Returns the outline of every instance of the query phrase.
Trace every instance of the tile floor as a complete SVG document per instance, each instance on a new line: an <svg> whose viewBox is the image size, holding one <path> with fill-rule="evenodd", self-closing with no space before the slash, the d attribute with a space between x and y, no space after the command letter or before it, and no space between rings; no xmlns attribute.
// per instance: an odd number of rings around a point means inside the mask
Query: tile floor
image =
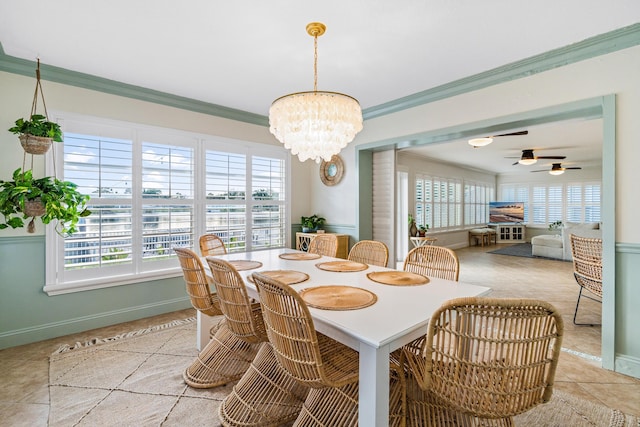
<svg viewBox="0 0 640 427"><path fill-rule="evenodd" d="M563 347L569 350L562 353L556 376L556 387L594 402L606 405L640 417L640 380L599 368L600 344L600 327L574 326L572 320L578 289L572 275L572 264L568 262L488 254L497 246L474 247L457 250L461 264L460 281L484 285L492 287L492 296L503 297L526 297L546 299L555 305L561 312L565 321L565 332ZM122 333L168 322L172 320L194 316L194 309L181 311L57 338L27 345L0 350L0 426L46 426L49 411L48 374L48 356L63 344L72 344L77 341L84 341L97 336L105 338ZM598 321L600 314L600 304L585 299L581 305L581 317L586 320Z"/></svg>

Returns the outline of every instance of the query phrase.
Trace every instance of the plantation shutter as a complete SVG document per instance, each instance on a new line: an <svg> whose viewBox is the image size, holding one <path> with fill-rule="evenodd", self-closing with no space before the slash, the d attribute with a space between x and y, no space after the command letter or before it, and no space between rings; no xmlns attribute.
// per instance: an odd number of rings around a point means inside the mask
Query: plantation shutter
<svg viewBox="0 0 640 427"><path fill-rule="evenodd" d="M396 220L395 215L395 178L396 174L395 169L395 150L387 150L380 152L373 152L373 161L372 172L373 178L372 187L373 191L372 200L373 239L385 243L389 250L389 260L395 260L395 237L394 233Z"/></svg>

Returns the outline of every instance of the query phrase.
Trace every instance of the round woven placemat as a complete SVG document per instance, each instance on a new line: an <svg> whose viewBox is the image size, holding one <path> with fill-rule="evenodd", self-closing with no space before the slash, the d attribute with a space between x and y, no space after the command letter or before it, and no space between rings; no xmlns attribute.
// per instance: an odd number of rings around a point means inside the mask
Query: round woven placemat
<svg viewBox="0 0 640 427"><path fill-rule="evenodd" d="M291 285L303 282L309 279L309 275L303 272L296 271L292 270L273 270L269 271L264 271L259 273L286 284ZM250 275L247 277L250 282L253 282L253 275Z"/></svg>
<svg viewBox="0 0 640 427"><path fill-rule="evenodd" d="M262 263L258 261L246 260L232 260L228 262L233 265L238 271L249 270L261 267L263 265Z"/></svg>
<svg viewBox="0 0 640 427"><path fill-rule="evenodd" d="M429 283L429 278L415 273L396 271L381 271L379 272L372 272L367 274L368 278L373 281L384 284L398 286L410 286L421 285Z"/></svg>
<svg viewBox="0 0 640 427"><path fill-rule="evenodd" d="M344 261L333 261L320 263L316 264L316 267L322 270L330 271L335 272L353 272L365 270L369 267L367 264L351 261L346 260Z"/></svg>
<svg viewBox="0 0 640 427"><path fill-rule="evenodd" d="M329 310L351 310L364 308L374 304L377 300L377 296L373 293L365 289L354 287L339 285L328 285L318 287L305 289L300 292L302 299L311 307Z"/></svg>
<svg viewBox="0 0 640 427"><path fill-rule="evenodd" d="M321 255L312 253L302 253L296 252L298 253L284 253L279 255L280 259L293 260L312 260L316 259L321 258Z"/></svg>

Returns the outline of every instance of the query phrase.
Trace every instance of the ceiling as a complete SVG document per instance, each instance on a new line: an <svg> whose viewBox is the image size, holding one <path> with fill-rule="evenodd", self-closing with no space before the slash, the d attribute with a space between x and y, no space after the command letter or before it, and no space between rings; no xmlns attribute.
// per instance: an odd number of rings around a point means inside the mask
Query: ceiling
<svg viewBox="0 0 640 427"><path fill-rule="evenodd" d="M601 167L602 151L602 119L578 120L560 122L519 129L513 131L528 130L528 135L496 137L488 146L474 148L468 144L468 139L425 145L419 147L402 150L432 159L458 165L464 165L468 168L500 174L511 174L551 169L553 163L561 162L562 167ZM538 159L534 165L525 166L520 164L514 165L519 159L524 149L534 149L534 156L566 156L566 159L557 160L545 159Z"/></svg>
<svg viewBox="0 0 640 427"><path fill-rule="evenodd" d="M307 23L319 20L327 25L327 31L318 41L318 89L346 93L358 99L366 109L623 27L640 22L640 2L636 0L541 0L528 2L509 0L407 0L400 2L381 0L325 0L312 3L292 0L250 1L189 0L178 2L167 0L115 0L96 2L81 0L3 0L0 4L0 42L7 55L30 60L38 58L45 64L266 116L271 102L284 94L313 89L313 39L304 31ZM545 139L546 131L531 131L524 146L506 137L491 144L501 155L518 155L523 148L547 148L537 155L551 154L551 145L569 146L575 142L584 143L576 134L558 138L558 131L551 132L552 140ZM583 136L589 131L576 125L574 129Z"/></svg>

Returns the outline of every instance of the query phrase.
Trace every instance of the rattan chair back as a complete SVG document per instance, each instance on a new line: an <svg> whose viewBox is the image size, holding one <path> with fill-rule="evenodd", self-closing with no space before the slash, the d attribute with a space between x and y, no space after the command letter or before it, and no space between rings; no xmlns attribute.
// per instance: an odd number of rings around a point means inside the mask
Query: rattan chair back
<svg viewBox="0 0 640 427"><path fill-rule="evenodd" d="M318 234L312 238L309 244L308 248L308 252L325 256L336 257L337 253L338 245L337 237L332 234Z"/></svg>
<svg viewBox="0 0 640 427"><path fill-rule="evenodd" d="M406 256L403 269L408 272L420 274L429 277L435 277L450 280L458 281L460 268L458 256L453 250L440 246L426 245L412 249Z"/></svg>
<svg viewBox="0 0 640 427"><path fill-rule="evenodd" d="M253 343L268 341L259 303L252 304L247 292L243 279L233 265L224 260L207 256L206 260L210 268L217 293L221 310L226 319L226 323L231 332L246 342Z"/></svg>
<svg viewBox="0 0 640 427"><path fill-rule="evenodd" d="M189 249L185 248L173 248L181 265L186 286L186 290L190 298L192 306L197 310L206 315L211 316L217 316L222 314L217 295L211 291L203 265L196 253Z"/></svg>
<svg viewBox="0 0 640 427"><path fill-rule="evenodd" d="M199 239L199 244L202 257L210 256L223 255L227 253L224 243L220 237L214 234L209 233L202 235Z"/></svg>
<svg viewBox="0 0 640 427"><path fill-rule="evenodd" d="M253 278L258 290L268 337L279 363L293 378L312 388L338 387L358 381L358 354L344 345L321 334L317 334L308 308L298 293L288 285L264 275L253 273Z"/></svg>
<svg viewBox="0 0 640 427"><path fill-rule="evenodd" d="M582 287L600 297L602 297L602 239L582 237L571 234L570 239L573 258L574 274L577 283Z"/></svg>
<svg viewBox="0 0 640 427"><path fill-rule="evenodd" d="M389 254L388 248L383 242L370 240L361 240L352 247L348 255L349 260L366 264L387 267Z"/></svg>
<svg viewBox="0 0 640 427"><path fill-rule="evenodd" d="M496 299L475 297L451 300L442 305L433 315L430 321L426 341L421 353L426 357L415 357L416 353L410 352L409 359L412 370L417 371L423 388L432 392L439 401L459 412L467 413L480 418L507 418L524 412L539 404L550 400L563 336L563 320L557 310L548 302L526 299ZM415 360L421 360L425 366L421 366Z"/></svg>

